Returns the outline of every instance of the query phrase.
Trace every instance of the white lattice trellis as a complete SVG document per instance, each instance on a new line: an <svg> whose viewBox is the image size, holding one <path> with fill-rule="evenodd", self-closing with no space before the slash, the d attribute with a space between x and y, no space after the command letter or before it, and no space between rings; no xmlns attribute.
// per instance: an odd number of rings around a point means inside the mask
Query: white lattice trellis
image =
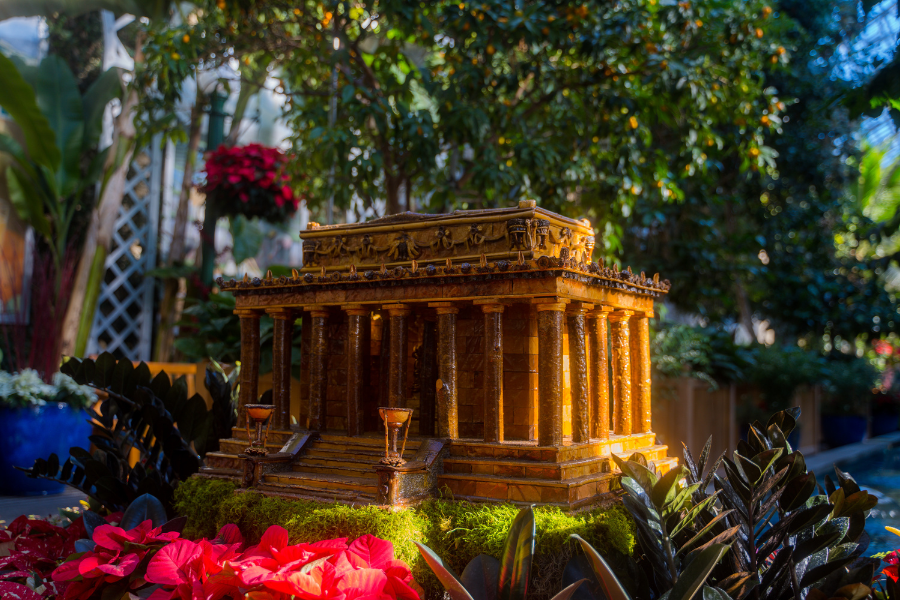
<svg viewBox="0 0 900 600"><path fill-rule="evenodd" d="M118 215L111 249L106 261L106 271L95 313L88 352L92 354L107 351L121 357L136 361L150 359L152 343L155 289L155 278L144 276L156 263L162 165L162 154L158 143L136 153L129 171L123 202Z"/></svg>

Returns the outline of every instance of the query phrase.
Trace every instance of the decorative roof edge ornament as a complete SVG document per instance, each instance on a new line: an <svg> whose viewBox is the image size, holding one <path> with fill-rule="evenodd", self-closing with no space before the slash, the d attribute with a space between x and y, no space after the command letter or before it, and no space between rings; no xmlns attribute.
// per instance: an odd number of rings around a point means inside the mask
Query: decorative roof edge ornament
<svg viewBox="0 0 900 600"><path fill-rule="evenodd" d="M464 211L435 215L404 213L361 223L321 226L313 222L301 234L304 268L292 270L292 277L273 277L270 271L264 279L244 277L241 281L216 279L220 289L234 291L257 287L289 287L315 285L373 285L376 281L445 278L547 277L552 276L579 277L590 283L656 297L669 292L670 281L631 272L630 267L620 271L618 265L608 269L601 258L599 265L592 258L596 240L588 219L574 220L537 207L535 201L527 199L514 208Z"/></svg>

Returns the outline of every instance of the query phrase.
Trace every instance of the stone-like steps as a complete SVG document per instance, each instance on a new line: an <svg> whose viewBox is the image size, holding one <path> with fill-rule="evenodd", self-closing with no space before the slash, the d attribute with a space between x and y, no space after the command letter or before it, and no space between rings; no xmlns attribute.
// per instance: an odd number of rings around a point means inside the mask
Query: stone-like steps
<svg viewBox="0 0 900 600"><path fill-rule="evenodd" d="M292 472L279 472L264 475L262 479L262 486L267 488L274 486L284 490L295 489L299 491L314 491L320 493L330 493L337 490L371 498L375 498L377 480L332 473Z"/></svg>
<svg viewBox="0 0 900 600"><path fill-rule="evenodd" d="M614 471L614 465L608 455L569 460L557 463L515 459L468 457L452 456L444 460L444 473L497 475L501 476L562 481L593 474ZM656 445L649 448L640 449L641 453L650 461L666 457L667 445ZM634 452L617 452L616 456L626 459Z"/></svg>
<svg viewBox="0 0 900 600"><path fill-rule="evenodd" d="M483 502L538 502L546 504L563 504L573 508L593 502L597 496L607 494L618 489L618 476L620 472L612 471L590 473L562 480L546 479L530 477L515 477L503 474L471 473L460 473L446 472L438 477L438 489L448 489L454 497ZM677 459L665 457L665 446L655 446L638 450L646 457L650 455L662 456L649 461L664 473L677 464Z"/></svg>
<svg viewBox="0 0 900 600"><path fill-rule="evenodd" d="M236 455L244 452L249 447L250 443L245 439L229 438L231 439L223 439L219 440L220 447L219 452L226 454ZM265 447L268 452L279 452L285 443L274 442L270 437L266 442Z"/></svg>

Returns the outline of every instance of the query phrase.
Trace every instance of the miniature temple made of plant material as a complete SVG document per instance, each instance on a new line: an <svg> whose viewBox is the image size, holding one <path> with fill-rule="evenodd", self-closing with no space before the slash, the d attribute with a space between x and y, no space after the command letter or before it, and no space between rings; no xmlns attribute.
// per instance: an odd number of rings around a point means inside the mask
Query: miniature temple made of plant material
<svg viewBox="0 0 900 600"><path fill-rule="evenodd" d="M663 471L675 464L652 433L649 326L654 300L666 294L669 283L592 261L595 240L589 223L556 215L523 200L516 208L463 211L440 215L401 214L363 223L327 226L312 225L302 233L304 267L288 276L218 281L221 290L233 292L241 325L240 422L231 439L221 441L221 451L207 456L206 477L231 477L265 494L336 499L344 502L406 505L439 493L467 500L551 504L571 509L603 501L617 484L612 454L628 457L638 453ZM272 420L265 457L241 454L248 445L244 405L256 403L259 396L260 316L273 316ZM379 416L379 406L412 408L404 465L385 464L385 423ZM291 352L295 326L302 326L299 406L292 411Z"/></svg>

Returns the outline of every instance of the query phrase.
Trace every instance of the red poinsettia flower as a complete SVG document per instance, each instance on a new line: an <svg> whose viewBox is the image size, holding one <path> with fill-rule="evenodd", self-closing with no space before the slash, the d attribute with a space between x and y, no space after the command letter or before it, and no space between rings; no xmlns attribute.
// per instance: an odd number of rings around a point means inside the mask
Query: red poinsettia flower
<svg viewBox="0 0 900 600"><path fill-rule="evenodd" d="M269 148L254 143L243 147L233 147L221 146L207 155L206 164L207 181L204 189L209 200L216 204L223 215L230 216L241 214L249 218L258 217L274 222L282 221L290 217L299 205L299 200L287 183L289 179L285 171L288 158L276 148Z"/></svg>

